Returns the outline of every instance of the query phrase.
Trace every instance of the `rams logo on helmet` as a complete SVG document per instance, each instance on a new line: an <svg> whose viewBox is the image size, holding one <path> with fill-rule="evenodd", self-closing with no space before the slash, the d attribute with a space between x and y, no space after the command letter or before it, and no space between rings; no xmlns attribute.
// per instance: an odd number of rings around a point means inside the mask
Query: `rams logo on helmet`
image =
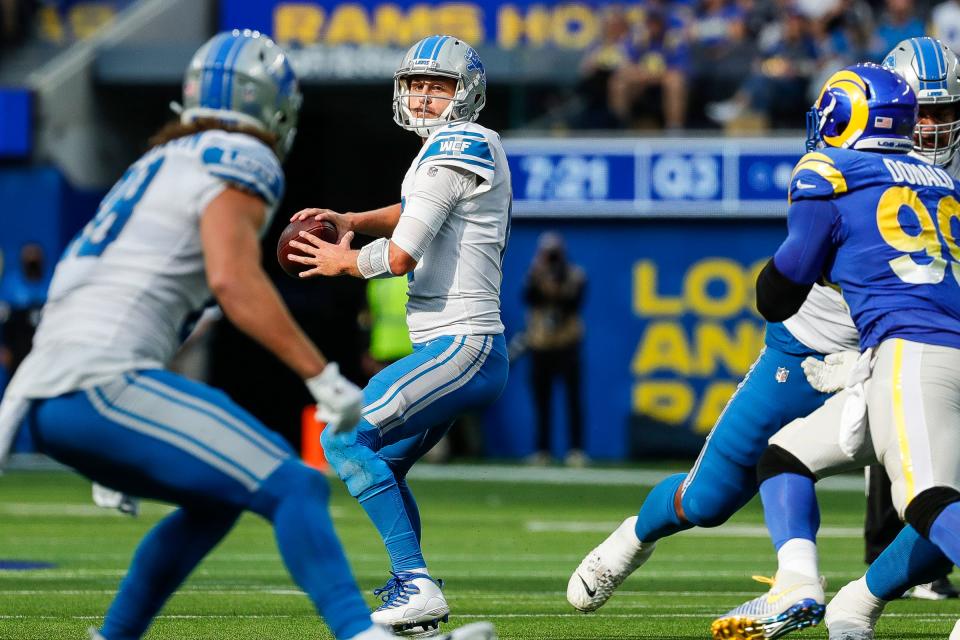
<svg viewBox="0 0 960 640"><path fill-rule="evenodd" d="M807 147L809 151L824 146L862 150L908 152L913 148L912 131L917 119L917 100L914 92L899 74L874 64L857 64L838 71L827 80L807 117L808 138Z"/></svg>

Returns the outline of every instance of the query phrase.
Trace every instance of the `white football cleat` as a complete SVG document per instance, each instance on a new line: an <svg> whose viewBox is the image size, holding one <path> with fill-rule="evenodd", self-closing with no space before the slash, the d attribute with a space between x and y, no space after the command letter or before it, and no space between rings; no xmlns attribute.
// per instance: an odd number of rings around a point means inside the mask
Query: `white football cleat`
<svg viewBox="0 0 960 640"><path fill-rule="evenodd" d="M928 583L917 585L906 594L911 598L938 601L953 598L957 598L959 594L957 590L947 577L943 577Z"/></svg>
<svg viewBox="0 0 960 640"><path fill-rule="evenodd" d="M94 503L99 507L109 509L115 509L126 515L136 517L139 513L139 499L101 485L95 482L92 485L92 498Z"/></svg>
<svg viewBox="0 0 960 640"><path fill-rule="evenodd" d="M89 640L105 640L105 638L100 634L98 629L94 627L90 627L88 630Z"/></svg>
<svg viewBox="0 0 960 640"><path fill-rule="evenodd" d="M883 611L886 601L876 597L868 590L865 576L842 587L827 605L824 621L828 629L830 640L873 640L876 623Z"/></svg>
<svg viewBox="0 0 960 640"><path fill-rule="evenodd" d="M655 547L655 542L647 544L639 541L636 536L635 531L637 516L632 516L624 521L610 536L588 554L581 562L569 580L567 588L567 600L576 609L583 612L591 612L602 606L630 574L647 561Z"/></svg>
<svg viewBox="0 0 960 640"><path fill-rule="evenodd" d="M960 640L960 620L958 620L950 635L948 640Z"/></svg>
<svg viewBox="0 0 960 640"><path fill-rule="evenodd" d="M371 614L372 622L390 627L396 633L407 635L415 634L424 637L435 634L439 627L440 622L446 622L449 614L449 608L441 590L442 582L438 582L424 572L392 572L392 577L385 586L374 591L374 595L380 596L384 603Z"/></svg>
<svg viewBox="0 0 960 640"><path fill-rule="evenodd" d="M756 580L772 585L768 592L737 607L714 621L710 627L713 640L733 639L743 640L780 638L793 631L816 625L824 618L824 590L823 579L817 580L791 571L779 571L775 579L753 576Z"/></svg>

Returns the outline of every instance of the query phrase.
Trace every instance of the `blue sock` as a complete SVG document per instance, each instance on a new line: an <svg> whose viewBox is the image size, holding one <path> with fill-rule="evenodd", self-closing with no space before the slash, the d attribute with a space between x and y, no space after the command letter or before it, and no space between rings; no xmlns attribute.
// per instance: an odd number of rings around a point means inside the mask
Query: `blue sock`
<svg viewBox="0 0 960 640"><path fill-rule="evenodd" d="M138 640L146 631L153 619L173 592L178 588L194 568L232 528L240 512L236 510L219 511L207 509L178 509L155 526L140 543L128 571L106 616L100 633L109 640Z"/></svg>
<svg viewBox="0 0 960 640"><path fill-rule="evenodd" d="M869 567L866 576L867 586L872 594L884 600L893 600L901 597L906 590L913 586L933 581L944 575L952 564L936 545L925 539L911 526L906 526Z"/></svg>
<svg viewBox="0 0 960 640"><path fill-rule="evenodd" d="M960 502L955 502L946 507L934 521L930 529L929 538L954 564L960 563Z"/></svg>
<svg viewBox="0 0 960 640"><path fill-rule="evenodd" d="M391 478L361 492L358 499L382 537L394 571L405 571L426 566L421 550L417 533L407 514L407 508L401 491L395 479Z"/></svg>
<svg viewBox="0 0 960 640"><path fill-rule="evenodd" d="M406 512L419 544L422 539L421 522L419 510L417 503L407 483L405 478L398 480L398 485Z"/></svg>
<svg viewBox="0 0 960 640"><path fill-rule="evenodd" d="M693 527L693 525L681 521L676 512L674 502L676 493L686 476L685 472L672 475L658 483L646 497L639 511L635 531L638 539L642 542L652 542L662 538Z"/></svg>
<svg viewBox="0 0 960 640"><path fill-rule="evenodd" d="M760 486L759 490L762 500L766 524L775 548L778 552L780 547L790 539L799 538L815 541L820 522L820 516L814 488L814 481L808 477L790 473L782 473L764 481Z"/></svg>
<svg viewBox="0 0 960 640"><path fill-rule="evenodd" d="M263 485L255 498L254 510L271 520L279 549L285 564L292 577L308 596L336 638L350 638L371 627L370 611L359 590L335 532L328 510L329 487L322 475L298 462L284 463Z"/></svg>

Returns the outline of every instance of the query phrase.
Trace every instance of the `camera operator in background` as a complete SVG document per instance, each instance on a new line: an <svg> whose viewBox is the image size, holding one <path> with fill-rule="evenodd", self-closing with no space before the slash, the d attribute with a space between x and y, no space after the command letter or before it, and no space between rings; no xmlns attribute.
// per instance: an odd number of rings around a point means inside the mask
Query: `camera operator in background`
<svg viewBox="0 0 960 640"><path fill-rule="evenodd" d="M531 381L537 413L537 450L530 458L530 463L547 464L551 458L550 451L552 390L555 377L560 377L565 385L570 435L569 448L565 462L571 466L584 466L587 461L583 448L581 386L581 347L584 331L580 313L587 282L583 269L568 261L562 237L555 233L547 232L542 235L524 287L524 299L529 308L527 316L526 345L531 355Z"/></svg>

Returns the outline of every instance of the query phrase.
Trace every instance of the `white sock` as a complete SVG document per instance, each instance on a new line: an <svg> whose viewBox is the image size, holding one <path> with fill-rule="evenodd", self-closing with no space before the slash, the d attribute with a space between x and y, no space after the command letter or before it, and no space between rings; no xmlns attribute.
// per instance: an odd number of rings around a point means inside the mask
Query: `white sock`
<svg viewBox="0 0 960 640"><path fill-rule="evenodd" d="M635 532L636 518L633 516L619 526L614 535L623 547L624 550L631 554L638 552L642 549L643 543L637 537Z"/></svg>
<svg viewBox="0 0 960 640"><path fill-rule="evenodd" d="M420 573L424 574L429 575L428 571L426 567L419 567L421 568L416 568L408 570L407 571L411 573Z"/></svg>
<svg viewBox="0 0 960 640"><path fill-rule="evenodd" d="M787 541L777 552L779 571L788 571L812 578L819 581L818 556L816 544L812 541L800 538L795 538Z"/></svg>

